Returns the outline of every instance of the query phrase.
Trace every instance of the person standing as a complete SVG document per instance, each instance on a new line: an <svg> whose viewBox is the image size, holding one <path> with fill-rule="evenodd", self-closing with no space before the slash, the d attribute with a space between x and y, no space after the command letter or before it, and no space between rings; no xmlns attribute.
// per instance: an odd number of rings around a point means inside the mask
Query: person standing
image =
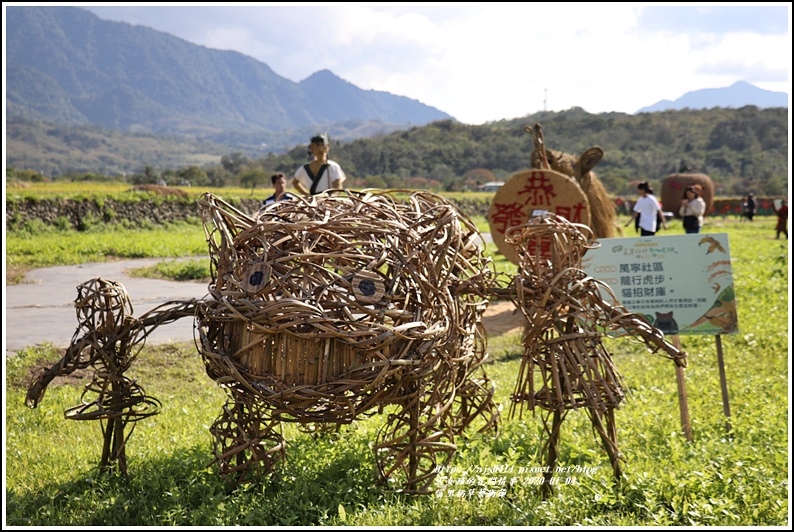
<svg viewBox="0 0 794 532"><path fill-rule="evenodd" d="M641 236L654 236L658 229L658 225L657 221L661 222L662 228L667 229L667 225L658 200L654 195L651 186L646 182L642 182L637 186L637 190L640 197L634 205L632 217L626 225L627 228L633 221L638 221Z"/></svg>
<svg viewBox="0 0 794 532"><path fill-rule="evenodd" d="M755 213L756 205L755 207L754 194L749 192L743 204L743 217L747 218L747 220L752 222Z"/></svg>
<svg viewBox="0 0 794 532"><path fill-rule="evenodd" d="M271 176L271 182L274 188L274 193L263 201L262 206L263 207L276 202L284 200L295 199L295 196L286 191L287 185L286 176L282 173L278 173Z"/></svg>
<svg viewBox="0 0 794 532"><path fill-rule="evenodd" d="M774 209L777 216L776 233L776 239L779 239L781 233L785 235L786 239L788 239L787 223L788 219L788 211L787 200L783 199L780 208Z"/></svg>
<svg viewBox="0 0 794 532"><path fill-rule="evenodd" d="M696 185L690 185L685 188L684 195L681 202L681 206L679 212L683 219L683 226L687 234L695 233L699 233L703 224L703 216L705 212L706 205L698 190L700 188Z"/></svg>
<svg viewBox="0 0 794 532"><path fill-rule="evenodd" d="M297 169L292 182L293 187L305 195L315 195L330 189L341 189L346 178L345 174L339 164L328 158L330 148L327 135L319 134L311 138L308 150L313 160Z"/></svg>

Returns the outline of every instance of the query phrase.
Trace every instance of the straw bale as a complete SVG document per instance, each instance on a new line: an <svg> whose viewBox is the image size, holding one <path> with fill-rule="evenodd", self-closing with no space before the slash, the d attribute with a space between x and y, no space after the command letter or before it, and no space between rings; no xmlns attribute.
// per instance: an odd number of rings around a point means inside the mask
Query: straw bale
<svg viewBox="0 0 794 532"><path fill-rule="evenodd" d="M667 176L662 180L661 187L661 200L665 210L673 212L677 218L680 218L679 211L684 191L688 185L699 185L701 189L701 196L704 200L706 204L706 209L705 214L713 213L714 197L714 183L708 175L700 173L675 173Z"/></svg>

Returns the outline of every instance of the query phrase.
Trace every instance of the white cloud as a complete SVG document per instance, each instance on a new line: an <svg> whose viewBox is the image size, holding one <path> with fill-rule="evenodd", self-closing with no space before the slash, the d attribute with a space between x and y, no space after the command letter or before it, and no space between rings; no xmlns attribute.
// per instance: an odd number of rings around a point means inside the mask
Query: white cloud
<svg viewBox="0 0 794 532"><path fill-rule="evenodd" d="M296 82L324 68L363 89L381 90L422 101L471 124L523 116L543 109L562 110L578 106L595 113L614 111L630 113L663 99L673 100L692 90L727 86L741 79L771 91L790 91L790 4L707 6L627 4L539 3L448 4L370 4L269 5L86 7L103 18L141 24L208 47L239 51L267 64L278 74Z"/></svg>

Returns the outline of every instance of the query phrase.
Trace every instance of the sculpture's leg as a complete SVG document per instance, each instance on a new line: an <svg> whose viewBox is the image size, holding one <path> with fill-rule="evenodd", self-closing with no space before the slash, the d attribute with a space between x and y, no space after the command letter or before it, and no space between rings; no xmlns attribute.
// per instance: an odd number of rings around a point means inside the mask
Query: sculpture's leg
<svg viewBox="0 0 794 532"><path fill-rule="evenodd" d="M271 416L267 407L248 402L229 401L210 429L215 438L215 461L218 465L221 474L234 478L237 483L268 475L275 470L276 464L284 458L286 443L281 432L280 422Z"/></svg>
<svg viewBox="0 0 794 532"><path fill-rule="evenodd" d="M115 430L115 424L113 419L109 419L102 429L103 433L103 448L99 468L100 474L109 471L110 467L110 460L112 441Z"/></svg>
<svg viewBox="0 0 794 532"><path fill-rule="evenodd" d="M435 400L436 395L432 393L421 393L421 387L416 379L411 379L402 385L405 393L402 397L403 402L397 411L388 415L386 424L378 433L374 447L380 477L383 482L391 481L399 483L406 494L428 494L433 481L442 468L450 462L456 451L451 428L443 424L443 417L447 415L446 410L451 406L451 402L444 405Z"/></svg>
<svg viewBox="0 0 794 532"><path fill-rule="evenodd" d="M106 446L109 451L109 458L108 462L103 469L107 469L113 464L117 464L120 473L127 476L127 468L124 431L126 423L120 418L109 418L106 430L105 437L107 444ZM103 460L104 458L104 448L103 450Z"/></svg>
<svg viewBox="0 0 794 532"><path fill-rule="evenodd" d="M103 433L104 439L102 456L99 467L100 473L109 472L113 467L116 464L120 473L127 476L127 469L124 432L125 424L121 419L112 417L107 420L107 424L103 427Z"/></svg>
<svg viewBox="0 0 794 532"><path fill-rule="evenodd" d="M454 393L454 403L450 411L450 418L449 422L455 435L460 435L476 422L476 431L482 433L488 431L498 432L499 416L499 409L493 399L495 388L494 384L488 377L484 370L483 365L486 355L487 340L484 326L480 322L472 335L473 340L471 356L465 363L461 364L456 377L457 385L451 388L448 393Z"/></svg>
<svg viewBox="0 0 794 532"><path fill-rule="evenodd" d="M100 421L103 437L102 454L99 466L100 473L104 473L116 468L122 475L127 475L126 444L132 432L126 430L128 423L134 428L136 421L158 414L161 405L158 400L147 396L141 387L123 376L100 379L96 375L94 381L85 388L82 405L65 410L65 418L75 420ZM92 401L87 401L86 396L94 392L98 396Z"/></svg>
<svg viewBox="0 0 794 532"><path fill-rule="evenodd" d="M494 387L493 383L483 374L483 379L475 379L469 378L457 389L452 409L450 409L450 422L452 430L455 435L461 435L467 428L476 423L477 427L477 432L498 431L499 411L493 399Z"/></svg>
<svg viewBox="0 0 794 532"><path fill-rule="evenodd" d="M589 412L594 428L601 438L604 447L610 459L614 475L616 482L620 482L622 474L620 462L620 453L617 444L617 435L614 414L614 409L610 408L602 415L606 420L606 428L601 420L602 414L591 408Z"/></svg>
<svg viewBox="0 0 794 532"><path fill-rule="evenodd" d="M547 457L544 469L544 480L541 487L541 493L544 500L550 496L553 492L552 480L558 456L558 448L560 436L561 425L565 415L565 411L558 410L554 410L552 414L553 418L548 441Z"/></svg>

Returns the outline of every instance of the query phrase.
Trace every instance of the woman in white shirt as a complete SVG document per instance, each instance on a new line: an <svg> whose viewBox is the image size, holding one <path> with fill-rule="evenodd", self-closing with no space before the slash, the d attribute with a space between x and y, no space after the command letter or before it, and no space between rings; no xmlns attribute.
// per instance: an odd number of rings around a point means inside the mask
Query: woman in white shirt
<svg viewBox="0 0 794 532"><path fill-rule="evenodd" d="M638 193L640 197L633 207L633 216L625 226L627 227L639 217L639 226L641 236L654 236L658 229L657 218L661 223L663 228L667 230L667 225L658 200L653 194L653 190L647 182L642 182L637 187Z"/></svg>
<svg viewBox="0 0 794 532"><path fill-rule="evenodd" d="M705 202L700 195L697 189L697 185L690 185L686 187L679 212L683 219L683 226L687 234L694 233L699 233L703 223L703 216L705 212L706 206Z"/></svg>
<svg viewBox="0 0 794 532"><path fill-rule="evenodd" d="M305 195L315 195L329 189L341 189L346 178L345 174L338 163L327 158L330 147L327 135L322 134L312 137L308 149L314 160L297 169L292 182L293 187Z"/></svg>

